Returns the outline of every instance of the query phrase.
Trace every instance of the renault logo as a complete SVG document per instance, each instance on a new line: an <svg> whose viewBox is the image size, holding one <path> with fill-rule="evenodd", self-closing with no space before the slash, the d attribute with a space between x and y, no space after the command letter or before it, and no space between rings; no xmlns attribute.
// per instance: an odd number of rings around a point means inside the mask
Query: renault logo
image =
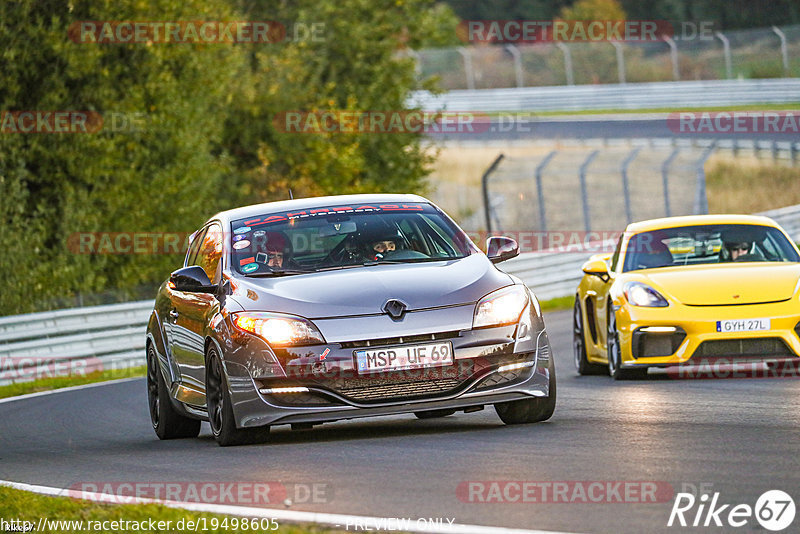
<svg viewBox="0 0 800 534"><path fill-rule="evenodd" d="M400 300L392 299L386 302L383 307L383 311L387 313L391 318L396 320L402 318L406 310L407 305Z"/></svg>

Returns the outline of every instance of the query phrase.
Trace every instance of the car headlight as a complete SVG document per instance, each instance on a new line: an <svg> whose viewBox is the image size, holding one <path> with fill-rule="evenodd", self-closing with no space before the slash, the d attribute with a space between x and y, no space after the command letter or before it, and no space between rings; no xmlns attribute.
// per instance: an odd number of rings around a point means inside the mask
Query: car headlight
<svg viewBox="0 0 800 534"><path fill-rule="evenodd" d="M627 300L634 306L649 307L667 307L669 304L665 298L653 288L641 282L628 282L624 287L623 291Z"/></svg>
<svg viewBox="0 0 800 534"><path fill-rule="evenodd" d="M518 322L529 301L527 289L520 285L514 285L493 292L483 297L478 303L474 313L473 328L477 328L513 324Z"/></svg>
<svg viewBox="0 0 800 534"><path fill-rule="evenodd" d="M232 322L237 328L256 335L262 338L272 346L301 345L324 344L325 340L316 326L309 320L295 316L263 312L241 312L232 314Z"/></svg>

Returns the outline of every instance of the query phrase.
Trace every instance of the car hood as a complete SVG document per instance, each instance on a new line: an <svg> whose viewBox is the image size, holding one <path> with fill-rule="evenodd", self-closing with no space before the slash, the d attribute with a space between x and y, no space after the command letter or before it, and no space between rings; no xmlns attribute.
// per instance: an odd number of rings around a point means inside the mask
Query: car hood
<svg viewBox="0 0 800 534"><path fill-rule="evenodd" d="M664 290L683 304L692 305L738 305L779 301L791 298L797 290L800 273L800 264L772 263L750 263L746 264L719 264L699 266L676 267L651 270L645 274L654 284L658 290Z"/></svg>
<svg viewBox="0 0 800 534"><path fill-rule="evenodd" d="M443 307L475 302L491 291L513 284L510 276L497 270L483 254L473 254L462 259L437 261L428 263L388 264L269 278L236 278L234 298L245 310L260 311L276 311L298 315L312 319L318 318L381 314L384 304L392 298L406 303L408 311L437 307Z"/></svg>

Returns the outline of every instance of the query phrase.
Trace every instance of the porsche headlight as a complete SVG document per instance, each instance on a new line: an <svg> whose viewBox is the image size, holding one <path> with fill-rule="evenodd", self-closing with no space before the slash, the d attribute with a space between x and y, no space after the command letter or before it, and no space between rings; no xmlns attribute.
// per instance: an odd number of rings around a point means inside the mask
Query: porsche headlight
<svg viewBox="0 0 800 534"><path fill-rule="evenodd" d="M262 338L272 346L303 345L324 344L325 340L316 326L310 321L301 317L263 312L241 312L233 314L233 323L237 328L256 335Z"/></svg>
<svg viewBox="0 0 800 534"><path fill-rule="evenodd" d="M513 324L518 322L529 301L527 289L520 285L514 285L493 292L482 298L478 303L474 313L473 328L477 328Z"/></svg>
<svg viewBox="0 0 800 534"><path fill-rule="evenodd" d="M634 306L649 307L667 307L669 304L665 298L653 288L641 282L628 282L624 287L623 291L627 300Z"/></svg>

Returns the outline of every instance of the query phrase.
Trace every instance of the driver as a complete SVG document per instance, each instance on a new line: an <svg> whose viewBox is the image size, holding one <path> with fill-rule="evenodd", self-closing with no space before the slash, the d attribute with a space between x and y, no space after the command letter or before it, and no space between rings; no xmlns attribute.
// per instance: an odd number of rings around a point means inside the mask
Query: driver
<svg viewBox="0 0 800 534"><path fill-rule="evenodd" d="M396 249L396 243L392 238L387 240L383 240L375 241L372 245L373 251L377 254L385 254L386 252L395 251Z"/></svg>
<svg viewBox="0 0 800 534"><path fill-rule="evenodd" d="M288 261L291 255L291 246L289 241L282 232L256 232L254 235L254 240L259 248L266 253L266 262L267 266L273 269L280 269L284 267ZM261 257L258 261L262 261Z"/></svg>
<svg viewBox="0 0 800 534"><path fill-rule="evenodd" d="M723 233L721 237L722 243L722 247L720 251L720 261L735 261L744 259L743 257L753 254L754 237L751 232L738 229L734 229Z"/></svg>
<svg viewBox="0 0 800 534"><path fill-rule="evenodd" d="M732 261L736 261L740 257L749 254L751 250L752 246L752 242L743 241L734 243L730 242L725 242L725 247L728 251L730 257Z"/></svg>
<svg viewBox="0 0 800 534"><path fill-rule="evenodd" d="M383 259L388 254L398 250L398 244L400 241L400 235L396 229L392 229L387 226L378 228L368 229L362 233L361 240L366 259L373 261Z"/></svg>

